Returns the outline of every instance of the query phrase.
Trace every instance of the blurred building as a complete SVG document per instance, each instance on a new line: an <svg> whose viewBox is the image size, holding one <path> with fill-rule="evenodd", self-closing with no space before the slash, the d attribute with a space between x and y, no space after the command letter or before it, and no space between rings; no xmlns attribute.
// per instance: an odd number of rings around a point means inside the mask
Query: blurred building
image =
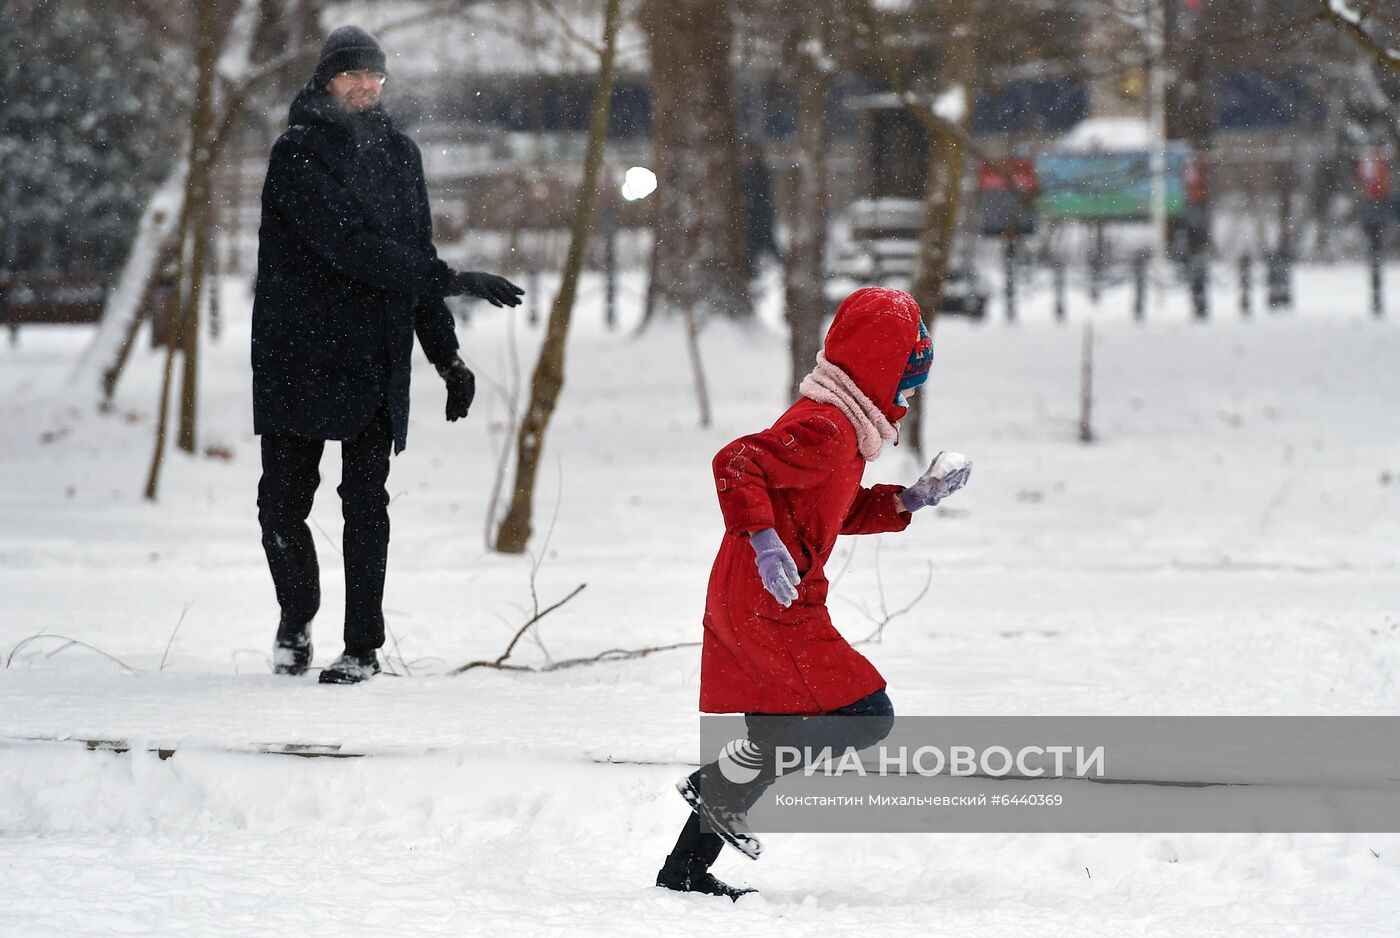
<svg viewBox="0 0 1400 938"><path fill-rule="evenodd" d="M525 0L475 4L451 15L430 15L438 6L425 0L351 0L327 5L326 29L354 21L379 35L389 57L388 107L422 145L441 240L449 243L468 232L497 231L502 251L523 250L520 232L557 231L567 225L582 154L597 59L589 44L602 35L601 4L580 0L556 0L547 7ZM1249 0L1177 0L1168 10L1169 124L1172 135L1208 151L1212 200L1228 210L1216 213L1216 245L1228 253L1247 241L1317 243L1325 226L1343 221L1350 176L1347 96L1338 94L1345 48L1315 41L1306 56L1280 57L1272 40L1242 41L1240 36L1267 36L1283 7ZM1066 135L1088 118L1141 118L1145 109L1142 35L1121 17L1100 13L1101 0L1066 0L1064 8L1091 11L1066 26L1058 16L1006 28L1004 46L983 65L971 116L971 131L993 156L1031 153ZM926 167L927 134L872 77L852 64L833 82L830 105L832 212L870 195L919 199ZM794 97L783 85L783 71L756 20L741 24L735 55L740 128L773 170L773 189L779 206L786 201L796 118ZM615 200L624 169L650 162L651 107L645 37L630 18L621 34L607 150L607 190L624 230L646 224L648 206ZM265 138L250 146L240 173L227 174L222 186L244 205L243 224L256 223L255 198L270 137L281 128L281 114L269 114ZM792 15L778 8L753 17ZM937 48L929 47L928 62L936 65Z"/></svg>

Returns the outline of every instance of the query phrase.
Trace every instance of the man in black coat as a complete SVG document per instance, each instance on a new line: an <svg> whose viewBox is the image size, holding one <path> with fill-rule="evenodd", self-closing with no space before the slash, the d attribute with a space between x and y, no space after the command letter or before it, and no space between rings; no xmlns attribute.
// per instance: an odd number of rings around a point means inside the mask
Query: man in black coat
<svg viewBox="0 0 1400 938"><path fill-rule="evenodd" d="M276 673L302 675L312 660L309 624L320 606L319 571L307 520L319 479L318 466L326 440L342 441L343 560L346 574L345 652L320 674L321 683L354 683L380 672L376 651L384 642L382 600L389 535L387 480L390 456L406 447L413 335L447 384L447 420L465 417L474 395L474 377L461 358L445 296L470 295L513 308L524 292L504 278L483 273L454 271L436 255L420 152L414 142L395 129L379 102L387 59L374 39L354 26L333 31L323 48L315 74L290 106L289 126L273 147L263 193L252 339L254 430L261 435L263 470L258 499L262 538L281 611L274 654Z"/></svg>

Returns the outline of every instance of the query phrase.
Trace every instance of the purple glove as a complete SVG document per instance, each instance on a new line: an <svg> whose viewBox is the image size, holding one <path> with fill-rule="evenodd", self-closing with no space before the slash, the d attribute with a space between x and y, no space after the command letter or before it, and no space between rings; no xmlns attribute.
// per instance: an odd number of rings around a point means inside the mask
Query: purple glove
<svg viewBox="0 0 1400 938"><path fill-rule="evenodd" d="M960 488L967 482L972 466L971 462L960 453L940 452L917 482L901 491L898 497L906 510L912 512L924 507L934 506Z"/></svg>
<svg viewBox="0 0 1400 938"><path fill-rule="evenodd" d="M764 586L783 607L789 607L797 598L796 587L800 581L796 565L790 553L774 529L770 527L753 533L748 539L757 556L755 562Z"/></svg>

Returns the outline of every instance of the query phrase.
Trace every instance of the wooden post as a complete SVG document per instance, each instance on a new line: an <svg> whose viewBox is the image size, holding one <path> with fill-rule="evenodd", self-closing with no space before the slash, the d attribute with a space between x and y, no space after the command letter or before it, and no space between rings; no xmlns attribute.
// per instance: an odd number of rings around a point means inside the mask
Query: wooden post
<svg viewBox="0 0 1400 938"><path fill-rule="evenodd" d="M1369 240L1370 250L1370 274L1372 309L1373 316L1378 319L1383 318L1384 312L1382 252L1383 244L1383 229L1379 224L1371 229Z"/></svg>
<svg viewBox="0 0 1400 938"><path fill-rule="evenodd" d="M1096 307L1100 300L1101 280L1105 257L1105 247L1104 226L1102 221L1095 221L1094 226L1094 237L1089 262L1089 295L1091 301Z"/></svg>
<svg viewBox="0 0 1400 938"><path fill-rule="evenodd" d="M1240 310L1242 318L1249 318L1252 313L1252 273L1253 263L1251 255L1245 254L1239 258L1239 293Z"/></svg>
<svg viewBox="0 0 1400 938"><path fill-rule="evenodd" d="M1053 263L1053 277L1055 301L1054 313L1056 321L1063 323L1066 318L1066 275L1065 266L1061 259L1056 258Z"/></svg>
<svg viewBox="0 0 1400 938"><path fill-rule="evenodd" d="M1084 444L1094 442L1091 420L1092 412L1093 361L1093 322L1086 322L1083 328L1080 403L1079 441Z"/></svg>
<svg viewBox="0 0 1400 938"><path fill-rule="evenodd" d="M1014 235L1007 235L1004 240L1004 261L1005 275L1004 292L1005 312L1007 323L1014 323L1016 319L1016 239Z"/></svg>
<svg viewBox="0 0 1400 938"><path fill-rule="evenodd" d="M1133 312L1135 320L1142 321L1145 316L1146 292L1147 285L1148 259L1147 254L1139 253L1133 259L1133 277L1134 291Z"/></svg>

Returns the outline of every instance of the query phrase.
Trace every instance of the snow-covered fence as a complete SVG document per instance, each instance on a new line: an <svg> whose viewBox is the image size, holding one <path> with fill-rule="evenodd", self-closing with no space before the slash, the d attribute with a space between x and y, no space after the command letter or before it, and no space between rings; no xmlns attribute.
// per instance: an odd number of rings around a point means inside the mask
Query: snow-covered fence
<svg viewBox="0 0 1400 938"><path fill-rule="evenodd" d="M0 324L9 329L12 342L17 341L18 327L22 324L89 324L99 321L107 289L101 281L60 275L48 276L22 276L0 276Z"/></svg>

